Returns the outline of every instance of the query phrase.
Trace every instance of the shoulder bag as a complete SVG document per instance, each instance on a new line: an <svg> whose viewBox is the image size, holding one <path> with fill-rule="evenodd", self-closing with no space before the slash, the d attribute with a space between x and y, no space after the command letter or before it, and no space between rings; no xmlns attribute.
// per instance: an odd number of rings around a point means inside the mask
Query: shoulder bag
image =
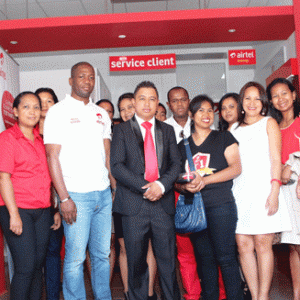
<svg viewBox="0 0 300 300"><path fill-rule="evenodd" d="M205 213L205 209L201 193L197 192L190 198L186 199L185 195L180 194L176 207L175 220L175 228L176 232L181 233L192 233L199 232L207 228L207 222ZM185 137L184 142L185 148L190 170L195 172L195 168L188 140Z"/></svg>

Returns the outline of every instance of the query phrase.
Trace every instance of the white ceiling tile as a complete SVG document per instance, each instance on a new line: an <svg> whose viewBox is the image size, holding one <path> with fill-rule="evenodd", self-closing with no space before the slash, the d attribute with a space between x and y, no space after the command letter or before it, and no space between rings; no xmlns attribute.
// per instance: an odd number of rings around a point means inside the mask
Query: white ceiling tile
<svg viewBox="0 0 300 300"><path fill-rule="evenodd" d="M206 8L226 8L241 7L245 7L249 1L250 0L206 0L206 3L208 3L208 7ZM204 0L200 0L203 2L203 1L205 2Z"/></svg>
<svg viewBox="0 0 300 300"><path fill-rule="evenodd" d="M56 2L64 2L71 3L69 2L79 1L77 0L28 0L28 3L37 3L35 2L44 3L52 3L54 4ZM26 4L27 0L6 0L6 3L9 4ZM4 0L0 0L0 4L4 3L5 2Z"/></svg>
<svg viewBox="0 0 300 300"><path fill-rule="evenodd" d="M54 1L50 3L49 2L41 3L41 4L43 8L47 14L48 15L52 17L67 16L73 16L84 15L85 13L79 1L62 1L60 2Z"/></svg>
<svg viewBox="0 0 300 300"><path fill-rule="evenodd" d="M113 4L112 4L111 0L82 0L82 2L89 14L101 14L112 13L112 8Z"/></svg>
<svg viewBox="0 0 300 300"><path fill-rule="evenodd" d="M125 4L121 4L117 3L119 4L113 4L112 9L113 13L124 13L126 12L126 8Z"/></svg>
<svg viewBox="0 0 300 300"><path fill-rule="evenodd" d="M79 0L28 0L29 14L29 18L36 18L45 17L44 10L49 17L64 16L69 16L84 15L86 10L88 14L124 13L129 12L141 12L173 10L178 10L199 9L199 2L200 4L200 8L204 8L205 4L209 8L225 8L253 6L270 6L293 5L293 0L167 0L115 0L115 2L111 0L82 0L82 5ZM26 17L26 0L6 0L8 19L21 19ZM4 12L4 0L0 0L0 20L5 19Z"/></svg>
<svg viewBox="0 0 300 300"><path fill-rule="evenodd" d="M182 10L195 9L199 9L199 0L184 0L186 1L178 0L174 0L172 1L168 1L168 10Z"/></svg>
<svg viewBox="0 0 300 300"><path fill-rule="evenodd" d="M265 6L267 4L268 0L251 0L249 4L250 7L252 7Z"/></svg>
<svg viewBox="0 0 300 300"><path fill-rule="evenodd" d="M90 14L108 14L112 13L112 6L107 7L109 6L100 5L97 3L89 3L83 2L83 4L85 8L89 15Z"/></svg>
<svg viewBox="0 0 300 300"><path fill-rule="evenodd" d="M43 18L48 17L44 12L40 6L36 3L33 3L29 4L29 18Z"/></svg>
<svg viewBox="0 0 300 300"><path fill-rule="evenodd" d="M5 10L4 5L1 4L0 7L0 20L1 20L5 19Z"/></svg>
<svg viewBox="0 0 300 300"><path fill-rule="evenodd" d="M3 14L3 9L2 11L0 7L0 20L6 20L6 17L4 13Z"/></svg>
<svg viewBox="0 0 300 300"><path fill-rule="evenodd" d="M166 9L166 1L152 1L150 2L141 2L131 3L127 3L127 8L128 12L141 12L160 11L165 11Z"/></svg>
<svg viewBox="0 0 300 300"><path fill-rule="evenodd" d="M61 2L59 3L63 2L67 3L78 2L78 0L28 0L31 1L35 2L36 1L40 3L50 3L55 4L57 2ZM11 1L15 1L13 0L8 0Z"/></svg>
<svg viewBox="0 0 300 300"><path fill-rule="evenodd" d="M21 19L26 18L26 8L25 4L15 4L13 5L9 4L8 3L7 8L8 19Z"/></svg>
<svg viewBox="0 0 300 300"><path fill-rule="evenodd" d="M267 5L268 6L280 6L289 5L293 5L293 0L268 0Z"/></svg>
<svg viewBox="0 0 300 300"><path fill-rule="evenodd" d="M26 18L26 4L24 3L18 3L20 4L16 4L12 5L8 3L7 8L8 19L17 19ZM46 17L45 13L42 10L37 3L29 3L28 6L28 18L41 18ZM4 15L5 11L4 6L0 6L0 17ZM5 18L6 17L2 18L5 19Z"/></svg>

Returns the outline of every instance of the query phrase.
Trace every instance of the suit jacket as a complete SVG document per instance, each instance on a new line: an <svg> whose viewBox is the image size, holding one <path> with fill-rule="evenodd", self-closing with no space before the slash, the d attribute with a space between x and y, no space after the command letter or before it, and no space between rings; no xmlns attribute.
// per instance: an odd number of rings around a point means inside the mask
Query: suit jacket
<svg viewBox="0 0 300 300"><path fill-rule="evenodd" d="M143 201L150 201L142 197L145 190L141 187L149 182L144 179L145 171L144 146L143 137L138 122L134 116L132 119L115 127L111 147L111 170L112 174L117 181L117 189L113 206L113 211L125 215L131 216L139 213ZM175 214L175 209L173 185L179 174L181 169L181 162L180 155L176 141L174 130L171 126L155 119L155 136L156 152L158 161L159 175L159 181L165 186L165 192L160 201L167 214Z"/></svg>

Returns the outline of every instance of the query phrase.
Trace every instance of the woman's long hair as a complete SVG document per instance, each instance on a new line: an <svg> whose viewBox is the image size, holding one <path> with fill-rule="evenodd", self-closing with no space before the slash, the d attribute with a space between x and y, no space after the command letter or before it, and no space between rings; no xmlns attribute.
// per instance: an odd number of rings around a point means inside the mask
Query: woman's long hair
<svg viewBox="0 0 300 300"><path fill-rule="evenodd" d="M200 95L195 96L192 100L189 105L189 109L191 113L192 117L194 117L194 116L199 109L200 109L203 102L208 102L211 106L213 110L214 108L214 103L212 99L208 96L204 94L200 94ZM191 120L191 132L192 134L195 130L195 127L194 122L195 121Z"/></svg>
<svg viewBox="0 0 300 300"><path fill-rule="evenodd" d="M243 86L240 91L240 99L238 113L238 120L239 126L242 124L246 124L244 120L245 118L245 113L243 109L243 103L246 89L250 88L251 87L256 87L259 92L260 100L262 104L262 109L260 113L260 114L264 116L267 115L268 111L268 103L266 91L262 85L256 82L252 81L250 81Z"/></svg>
<svg viewBox="0 0 300 300"><path fill-rule="evenodd" d="M295 100L293 103L294 119L299 116L300 110L300 102L297 93L296 89L290 81L284 78L276 78L269 84L266 91L267 91L268 101L269 99L270 115L277 121L278 125L282 120L283 117L281 112L275 108L272 102L271 89L277 84L283 84L287 85L289 89L292 93L295 92L296 96Z"/></svg>
<svg viewBox="0 0 300 300"><path fill-rule="evenodd" d="M239 94L235 93L227 93L220 99L219 104L219 112L220 110L219 119L219 130L222 131L227 131L229 127L229 123L222 117L222 112L221 114L223 102L228 98L233 98L239 106L240 98ZM238 105L237 108L238 110Z"/></svg>

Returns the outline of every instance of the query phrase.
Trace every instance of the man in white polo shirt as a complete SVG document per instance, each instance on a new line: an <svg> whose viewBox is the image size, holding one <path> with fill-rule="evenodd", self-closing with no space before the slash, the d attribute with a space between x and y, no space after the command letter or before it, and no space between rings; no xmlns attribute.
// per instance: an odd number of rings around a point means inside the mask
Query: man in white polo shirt
<svg viewBox="0 0 300 300"><path fill-rule="evenodd" d="M111 179L112 188L115 188L115 183L110 175L109 159L111 131L111 122L106 111L92 103L90 97L95 84L95 76L94 69L88 62L80 62L72 67L69 82L71 89L71 95L66 95L65 99L52 107L47 114L44 127L44 138L51 177L60 198L60 207L63 218L64 230L66 241L65 250L63 290L65 300L76 299L86 299L86 295L83 276L83 263L86 257L86 250L88 245L92 264L92 285L95 299L111 299L109 280L109 263L112 202L110 184Z"/></svg>
<svg viewBox="0 0 300 300"><path fill-rule="evenodd" d="M184 297L186 300L193 299L200 299L201 290L199 278L197 272L197 266L193 246L188 235L184 235L176 234L177 254L182 281L185 291ZM189 107L190 99L187 90L180 86L176 86L169 90L167 96L168 100L167 105L174 115L165 121L174 128L177 144L185 137L189 137L191 133L191 120L189 116ZM179 194L175 192L176 201L177 201Z"/></svg>
<svg viewBox="0 0 300 300"><path fill-rule="evenodd" d="M167 104L169 108L172 112L173 116L167 119L165 122L174 128L177 144L181 141L184 135L185 137L189 137L191 133L190 130L191 124L191 120L189 116L189 105L190 101L188 91L182 87L177 86L170 89L167 95L168 100Z"/></svg>

